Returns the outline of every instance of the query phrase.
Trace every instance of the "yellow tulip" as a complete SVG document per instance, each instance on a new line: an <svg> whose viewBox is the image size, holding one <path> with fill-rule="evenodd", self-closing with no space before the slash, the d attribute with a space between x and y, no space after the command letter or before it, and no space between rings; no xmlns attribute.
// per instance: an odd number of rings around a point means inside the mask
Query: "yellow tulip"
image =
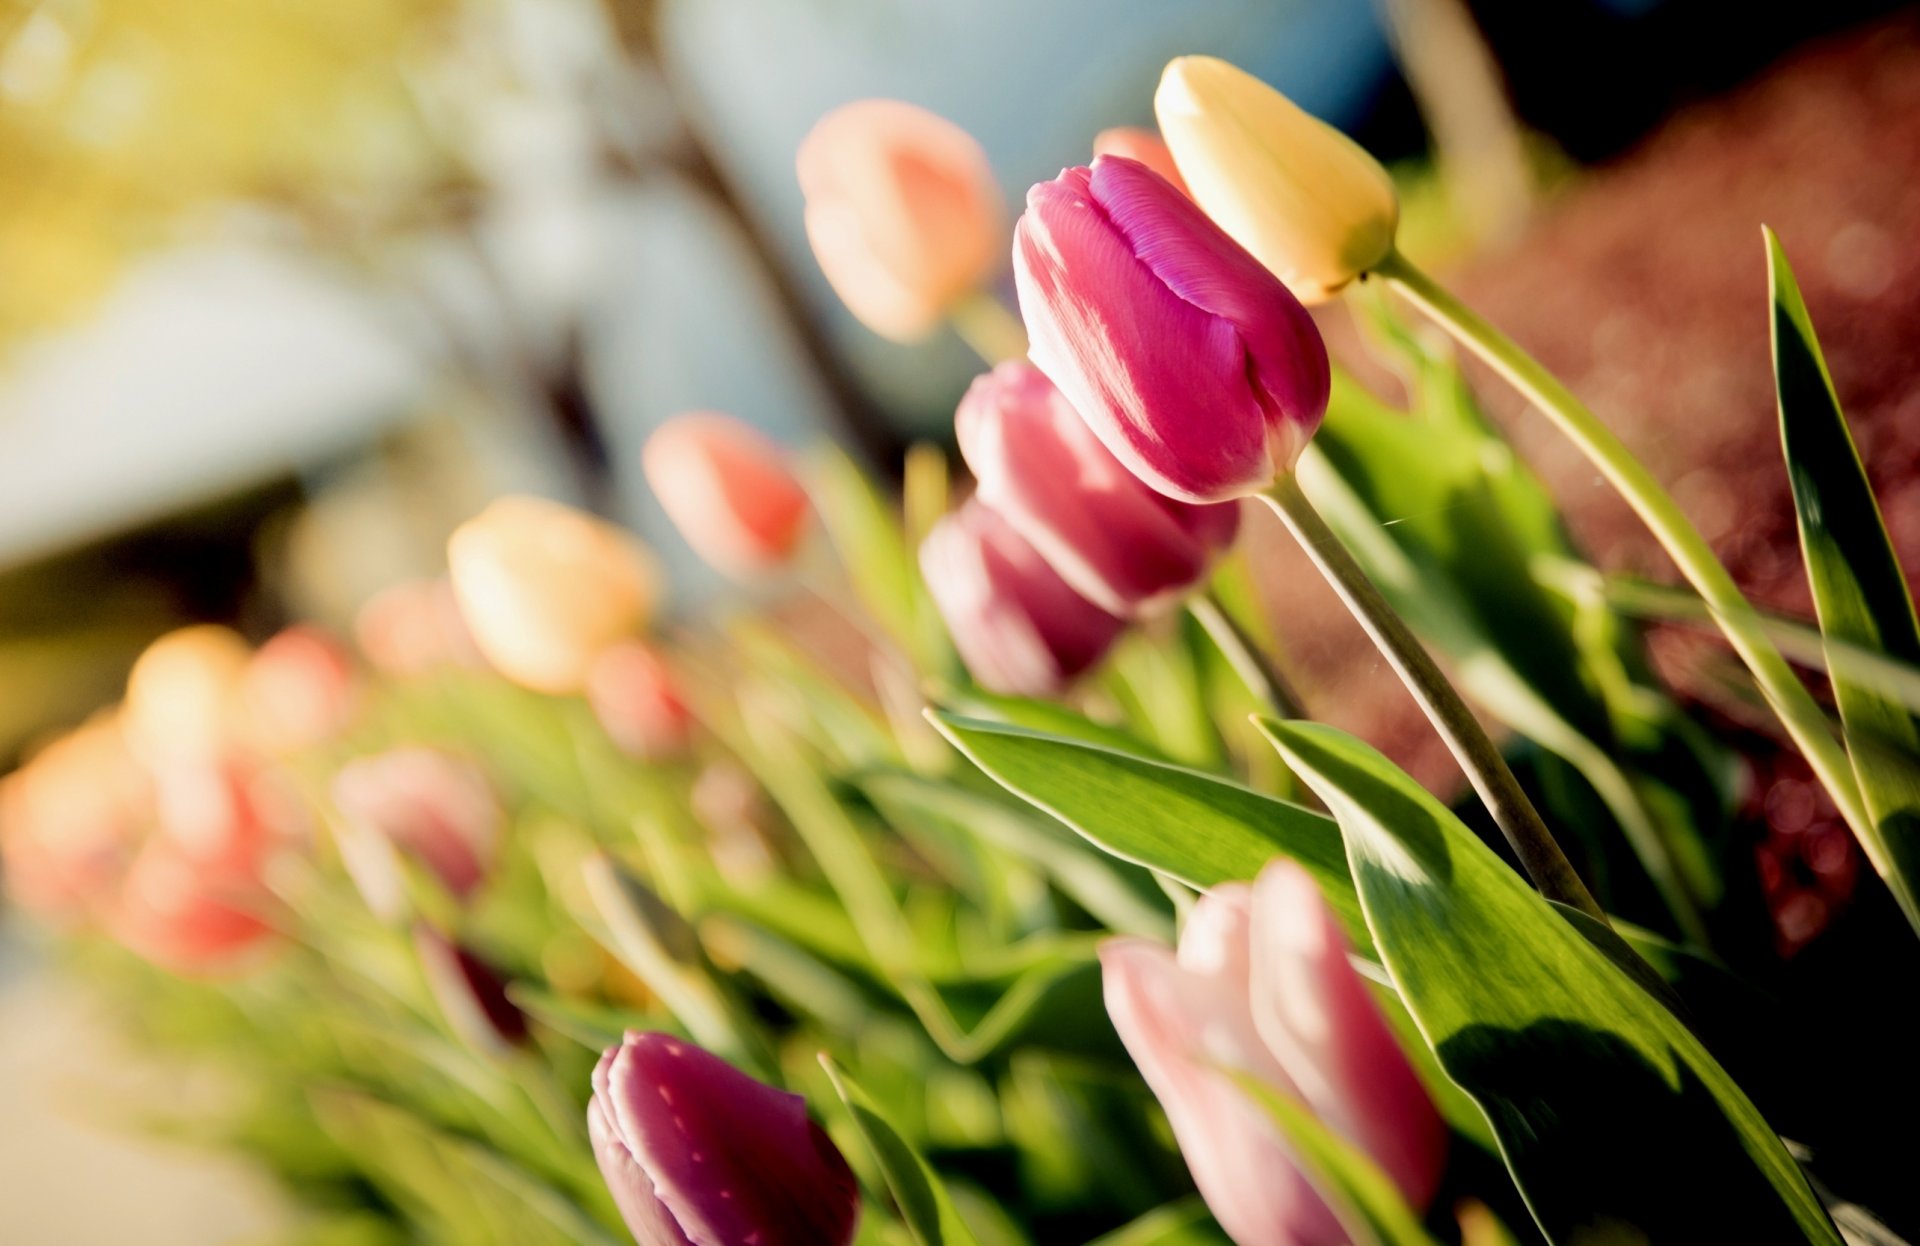
<svg viewBox="0 0 1920 1246"><path fill-rule="evenodd" d="M1304 304L1324 302L1392 252L1399 205L1388 172L1363 149L1335 128L1309 115L1276 90L1227 62L1209 56L1175 58L1165 69L1155 100L1157 122L1194 199L1221 227L1283 281Z"/></svg>
<svg viewBox="0 0 1920 1246"><path fill-rule="evenodd" d="M128 675L122 723L132 751L153 766L178 761L203 761L220 755L241 736L241 690L253 650L241 636L226 627L207 624L180 628L157 639L141 654Z"/></svg>
<svg viewBox="0 0 1920 1246"><path fill-rule="evenodd" d="M646 626L658 598L660 576L653 555L631 533L570 507L535 497L517 496L499 499L455 531L448 544L450 579L462 614L481 653L507 677L536 690L562 695L580 690L595 659L611 645Z"/></svg>

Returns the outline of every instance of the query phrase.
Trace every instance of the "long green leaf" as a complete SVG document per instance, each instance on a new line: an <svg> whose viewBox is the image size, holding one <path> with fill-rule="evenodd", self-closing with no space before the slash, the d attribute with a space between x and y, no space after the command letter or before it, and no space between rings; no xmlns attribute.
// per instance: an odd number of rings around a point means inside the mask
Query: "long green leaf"
<svg viewBox="0 0 1920 1246"><path fill-rule="evenodd" d="M1434 798L1369 746L1323 724L1267 722L1262 725L1290 765L1333 809L1345 838L1354 879L1377 946L1420 1030L1452 1078L1478 1101L1496 1131L1507 1164L1544 1233L1556 1243L1600 1232L1633 1233L1648 1241L1841 1242L1830 1220L1787 1151L1747 1097L1683 1024L1563 919Z"/></svg>
<svg viewBox="0 0 1920 1246"><path fill-rule="evenodd" d="M1154 1209L1119 1229L1092 1242L1088 1246L1227 1246L1228 1240L1198 1197L1192 1197Z"/></svg>
<svg viewBox="0 0 1920 1246"><path fill-rule="evenodd" d="M918 1246L977 1246L977 1241L957 1212L941 1178L921 1153L896 1130L868 1095L824 1053L819 1058L834 1089L846 1107L854 1125L872 1155L908 1229Z"/></svg>
<svg viewBox="0 0 1920 1246"><path fill-rule="evenodd" d="M1815 606L1825 637L1913 664L1920 661L1920 620L1832 384L1806 308L1778 237L1766 230L1772 293L1773 348L1782 438ZM1916 928L1920 928L1920 722L1877 684L1835 673L1833 684L1849 751L1872 825L1860 828L1866 853Z"/></svg>

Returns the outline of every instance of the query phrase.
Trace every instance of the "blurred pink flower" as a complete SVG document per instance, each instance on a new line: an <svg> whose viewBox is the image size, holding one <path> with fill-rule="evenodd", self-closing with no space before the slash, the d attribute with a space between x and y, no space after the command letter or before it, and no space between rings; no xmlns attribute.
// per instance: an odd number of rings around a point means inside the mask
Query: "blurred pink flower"
<svg viewBox="0 0 1920 1246"><path fill-rule="evenodd" d="M588 700L604 730L623 753L642 761L659 761L678 756L689 747L692 719L680 696L674 675L653 648L636 640L615 645L598 656L589 672L586 690Z"/></svg>
<svg viewBox="0 0 1920 1246"><path fill-rule="evenodd" d="M254 653L242 678L241 692L249 721L260 744L273 751L291 751L320 745L336 737L350 725L359 704L359 684L350 652L338 638L321 628L303 624L286 628L271 638Z"/></svg>
<svg viewBox="0 0 1920 1246"><path fill-rule="evenodd" d="M450 581L444 577L406 580L382 590L362 605L354 621L355 641L371 666L384 673L396 677L416 676L443 667L484 667L485 661L462 615Z"/></svg>
<svg viewBox="0 0 1920 1246"><path fill-rule="evenodd" d="M342 815L380 834L402 852L418 861L458 899L468 899L489 876L502 832L502 812L492 787L478 767L431 748L407 747L350 762L334 777L332 799Z"/></svg>
<svg viewBox="0 0 1920 1246"><path fill-rule="evenodd" d="M788 565L798 549L812 511L808 496L788 464L784 450L753 426L725 414L691 411L668 420L648 438L643 454L644 473L654 494L685 539L711 566L736 579L749 580Z"/></svg>

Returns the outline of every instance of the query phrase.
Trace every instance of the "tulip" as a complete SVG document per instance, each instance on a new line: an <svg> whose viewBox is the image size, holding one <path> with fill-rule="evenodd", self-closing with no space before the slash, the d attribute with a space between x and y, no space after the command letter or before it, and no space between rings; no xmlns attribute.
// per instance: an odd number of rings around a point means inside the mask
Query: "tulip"
<svg viewBox="0 0 1920 1246"><path fill-rule="evenodd" d="M1114 127L1100 132L1093 141L1092 150L1095 156L1109 155L1127 158L1143 164L1185 194L1189 193L1170 149L1164 139L1155 131L1137 127Z"/></svg>
<svg viewBox="0 0 1920 1246"><path fill-rule="evenodd" d="M122 715L128 743L143 761L160 766L175 760L203 761L224 753L240 740L241 687L251 656L250 646L239 635L226 627L208 624L181 628L156 639L137 659L128 677Z"/></svg>
<svg viewBox="0 0 1920 1246"><path fill-rule="evenodd" d="M1005 519L976 498L938 521L919 548L922 574L960 653L976 680L989 690L1010 695L1045 696L1058 693L1102 658L1124 629L1124 621L1078 594Z"/></svg>
<svg viewBox="0 0 1920 1246"><path fill-rule="evenodd" d="M1290 1146L1270 1119L1225 1070L1256 1079L1303 1102L1326 1125L1376 1160L1415 1209L1431 1202L1444 1163L1447 1130L1348 959L1347 944L1309 877L1293 862L1275 862L1252 884L1218 886L1194 907L1176 952L1143 938L1111 940L1100 950L1108 1015L1167 1115L1201 1195L1237 1246L1332 1246L1349 1238L1293 1158Z"/></svg>
<svg viewBox="0 0 1920 1246"><path fill-rule="evenodd" d="M692 719L679 693L673 674L653 650L639 641L627 641L608 649L596 660L587 678L587 698L604 730L622 752L640 761L660 761L682 754L688 748Z"/></svg>
<svg viewBox="0 0 1920 1246"><path fill-rule="evenodd" d="M0 855L9 891L23 906L51 917L78 917L100 906L124 870L149 815L152 797L150 781L127 747L116 715L103 715L52 742L0 782Z"/></svg>
<svg viewBox="0 0 1920 1246"><path fill-rule="evenodd" d="M580 691L593 660L606 648L643 627L654 613L659 577L652 554L629 533L583 512L546 499L518 496L499 499L455 531L448 543L450 576L461 612L484 656L507 677L535 690L559 694Z"/></svg>
<svg viewBox="0 0 1920 1246"><path fill-rule="evenodd" d="M827 1135L809 1117L804 1099L761 1083L700 1048L664 1034L629 1032L621 1044L605 1052L593 1074L588 1123L593 1148L607 1185L639 1246L730 1246L736 1242L768 1246L842 1246L853 1239L860 1207L858 1187L846 1162Z"/></svg>
<svg viewBox="0 0 1920 1246"><path fill-rule="evenodd" d="M983 150L967 133L944 118L903 102L870 98L842 106L821 119L803 141L797 155L798 179L805 198L805 229L826 278L857 318L881 336L904 343L922 339L941 323L952 307L987 282L1003 259L1005 243L1000 194Z"/></svg>
<svg viewBox="0 0 1920 1246"><path fill-rule="evenodd" d="M960 449L977 482L979 499L1010 522L1075 591L1109 613L1131 617L1154 610L1196 587L1206 576L1215 553L1231 544L1240 526L1237 504L1198 506L1170 499L1146 486L1110 453L1047 377L1027 361L1007 362L973 382L955 416Z"/></svg>
<svg viewBox="0 0 1920 1246"><path fill-rule="evenodd" d="M724 414L696 411L671 418L650 436L643 453L643 468L652 491L689 544L714 568L744 581L778 569L791 561L806 530L811 508L807 494L787 464L783 450L752 426Z"/></svg>
<svg viewBox="0 0 1920 1246"><path fill-rule="evenodd" d="M243 966L275 939L275 930L263 915L270 898L258 876L262 861L251 855L223 859L202 857L174 839L158 835L146 844L125 877L109 927L126 947L153 963L186 974L218 974Z"/></svg>
<svg viewBox="0 0 1920 1246"><path fill-rule="evenodd" d="M450 582L443 577L407 580L386 588L364 603L354 619L355 641L373 668L396 677L414 677L438 668L485 666L485 661L465 621Z"/></svg>
<svg viewBox="0 0 1920 1246"><path fill-rule="evenodd" d="M488 1054L501 1054L526 1041L529 1031L525 1014L509 999L503 977L480 957L423 922L414 926L413 941L425 981L451 1030L474 1050Z"/></svg>
<svg viewBox="0 0 1920 1246"><path fill-rule="evenodd" d="M1105 155L1033 188L1015 234L1015 270L1019 301L1032 341L1031 357L1117 458L1151 487L1173 498L1196 503L1220 502L1262 491L1293 465L1325 412L1330 380L1327 352L1310 317L1284 286L1169 183L1135 161Z"/></svg>
<svg viewBox="0 0 1920 1246"><path fill-rule="evenodd" d="M318 627L300 625L287 628L268 640L253 656L243 676L241 691L249 721L259 742L272 751L285 752L317 746L334 738L350 725L357 707L358 689L352 659L342 642Z"/></svg>
<svg viewBox="0 0 1920 1246"><path fill-rule="evenodd" d="M1399 206L1391 178L1377 161L1340 131L1309 115L1268 85L1216 57L1186 56L1168 63L1155 97L1156 119L1193 197L1217 223L1308 304L1322 303L1384 259L1393 249Z"/></svg>
<svg viewBox="0 0 1920 1246"><path fill-rule="evenodd" d="M402 748L354 761L341 768L332 784L332 800L340 812L362 829L371 829L430 871L457 899L468 899L488 878L502 833L502 813L496 797L483 772L470 764L430 748Z"/></svg>

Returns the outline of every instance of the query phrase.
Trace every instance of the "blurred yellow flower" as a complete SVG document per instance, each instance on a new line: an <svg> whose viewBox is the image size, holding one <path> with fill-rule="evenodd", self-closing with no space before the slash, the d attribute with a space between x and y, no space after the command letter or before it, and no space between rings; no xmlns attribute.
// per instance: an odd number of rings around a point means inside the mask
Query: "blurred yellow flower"
<svg viewBox="0 0 1920 1246"><path fill-rule="evenodd" d="M1308 305L1325 301L1392 251L1398 219L1398 203L1390 175L1371 155L1341 132L1300 109L1278 91L1227 62L1212 57L1188 56L1172 60L1165 70L1154 101L1159 126L1196 203Z"/></svg>
<svg viewBox="0 0 1920 1246"><path fill-rule="evenodd" d="M160 766L175 762L202 762L221 756L240 733L243 682L251 659L251 648L243 638L228 628L209 624L180 628L157 639L142 653L129 674L122 717L123 727L129 746L149 765Z"/></svg>
<svg viewBox="0 0 1920 1246"><path fill-rule="evenodd" d="M527 687L557 695L581 690L594 660L609 646L647 626L659 596L660 573L652 553L631 533L571 507L536 497L516 496L499 499L455 531L448 544L450 577L463 617L483 655L504 674Z"/></svg>

